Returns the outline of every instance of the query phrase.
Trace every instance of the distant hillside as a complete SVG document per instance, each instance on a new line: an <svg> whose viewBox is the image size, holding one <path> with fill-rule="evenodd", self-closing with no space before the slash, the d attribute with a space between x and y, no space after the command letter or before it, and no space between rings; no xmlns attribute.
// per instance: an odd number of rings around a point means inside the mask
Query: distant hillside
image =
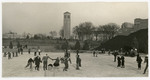
<svg viewBox="0 0 150 80"><path fill-rule="evenodd" d="M139 53L140 52L147 52L148 48L148 29L142 29L138 31L130 34L131 35L126 36L120 35L121 36L117 36L110 40L105 42L106 43L101 44L99 47L95 48L99 50L102 48L104 48L108 50L108 49L113 50L118 50L122 48L129 47L131 48L131 42L133 42L133 38L136 37L138 44Z"/></svg>

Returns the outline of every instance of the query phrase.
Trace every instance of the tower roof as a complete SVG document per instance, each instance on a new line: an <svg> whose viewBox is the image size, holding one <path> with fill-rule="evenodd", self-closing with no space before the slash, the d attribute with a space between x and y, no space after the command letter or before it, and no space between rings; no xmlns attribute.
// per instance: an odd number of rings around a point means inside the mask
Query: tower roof
<svg viewBox="0 0 150 80"><path fill-rule="evenodd" d="M70 14L70 12L66 11L68 12L63 13L66 14Z"/></svg>

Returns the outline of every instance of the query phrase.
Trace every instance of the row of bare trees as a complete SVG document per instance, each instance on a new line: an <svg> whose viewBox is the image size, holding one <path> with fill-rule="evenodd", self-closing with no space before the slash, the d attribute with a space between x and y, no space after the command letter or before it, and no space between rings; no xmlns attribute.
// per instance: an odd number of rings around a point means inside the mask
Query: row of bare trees
<svg viewBox="0 0 150 80"><path fill-rule="evenodd" d="M117 32L119 28L119 26L118 25L114 23L110 23L105 25L101 25L97 27L96 27L90 22L85 22L80 24L79 25L74 27L73 29L73 33L75 36L75 38L78 38L79 40L83 40L87 39L85 40L89 39L91 40L95 37L96 39L97 41L99 37L99 39L108 40L114 37Z"/></svg>

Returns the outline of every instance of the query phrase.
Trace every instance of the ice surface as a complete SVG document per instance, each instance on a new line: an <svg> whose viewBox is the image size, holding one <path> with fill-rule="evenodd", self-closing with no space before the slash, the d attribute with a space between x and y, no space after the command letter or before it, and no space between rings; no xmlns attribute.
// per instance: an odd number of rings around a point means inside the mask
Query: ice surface
<svg viewBox="0 0 150 80"><path fill-rule="evenodd" d="M33 69L31 72L29 68L23 68L26 66L27 62L27 61L30 57L34 58L33 51L30 55L26 52L25 51L23 55L18 54L20 55L18 57L14 57L11 59L9 61L7 57L3 57L2 60L2 77L148 77L148 70L146 74L142 74L144 70L146 64L142 62L142 65L141 70L138 70L137 67L136 57L125 57L125 68L123 68L117 67L117 62L113 62L113 55L101 54L98 55L98 57L93 57L92 54L88 53L80 53L80 56L82 60L82 68L81 66L80 70L76 70L76 57L75 59L76 54L75 53L71 53L71 56L72 64L69 64L69 68L68 71L63 71L64 66L65 65L60 63L60 66L57 68L53 68L50 70L44 71L42 67L43 65L43 63L40 64L40 71L37 71ZM42 52L40 56L41 58L46 54L47 54L52 58L61 57L59 56L63 57L64 53L62 52ZM49 59L48 64L52 64L55 62ZM142 58L144 62L144 57L142 57ZM35 66L33 63L33 67Z"/></svg>

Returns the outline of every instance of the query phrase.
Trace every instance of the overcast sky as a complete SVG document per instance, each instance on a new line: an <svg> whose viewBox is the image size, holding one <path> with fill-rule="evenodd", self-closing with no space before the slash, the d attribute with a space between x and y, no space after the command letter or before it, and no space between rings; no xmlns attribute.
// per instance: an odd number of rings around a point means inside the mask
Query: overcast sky
<svg viewBox="0 0 150 80"><path fill-rule="evenodd" d="M148 18L148 3L143 3L139 2L129 3L125 2L119 3L94 3L83 3L79 2L81 3L2 3L2 27L3 33L5 33L9 31L17 32L19 34L23 33L23 32L35 34L36 33L43 33L47 34L51 31L54 30L58 32L62 28L63 24L63 13L67 11L69 11L71 14L71 28L72 28L77 25L78 25L83 22L92 22L95 26L102 25L109 23L115 23L119 25L120 25L124 22L129 22L134 23L134 19L137 18L141 18L145 19Z"/></svg>

